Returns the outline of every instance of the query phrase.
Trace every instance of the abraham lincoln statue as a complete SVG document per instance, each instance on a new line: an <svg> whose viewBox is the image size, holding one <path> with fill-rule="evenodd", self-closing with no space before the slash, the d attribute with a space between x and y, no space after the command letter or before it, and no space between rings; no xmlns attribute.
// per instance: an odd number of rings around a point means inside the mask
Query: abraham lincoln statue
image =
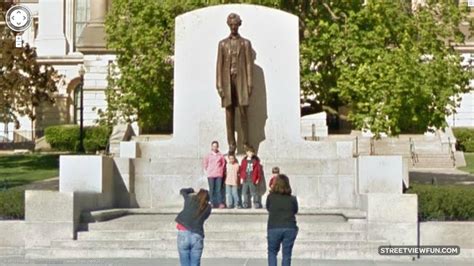
<svg viewBox="0 0 474 266"><path fill-rule="evenodd" d="M241 130L242 134L241 138L245 149L249 148L248 137L248 118L247 111L249 103L249 98L252 92L253 86L252 76L253 64L252 49L251 42L239 35L238 30L242 23L239 15L232 13L227 17L227 23L230 29L230 35L219 42L218 49L216 77L216 85L218 93L221 98L222 106L225 110L226 114L227 139L229 147L229 154L235 154L236 147L235 132L235 112L237 109L240 117Z"/></svg>

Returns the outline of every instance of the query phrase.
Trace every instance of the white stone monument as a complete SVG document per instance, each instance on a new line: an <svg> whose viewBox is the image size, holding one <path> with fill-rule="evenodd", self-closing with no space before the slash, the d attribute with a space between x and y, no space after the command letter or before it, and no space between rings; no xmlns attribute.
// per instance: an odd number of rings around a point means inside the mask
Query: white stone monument
<svg viewBox="0 0 474 266"><path fill-rule="evenodd" d="M352 208L357 205L355 182L354 162L351 142L319 142L304 141L301 135L300 112L299 34L298 17L282 11L261 6L236 4L210 7L189 12L176 18L174 90L174 126L172 139L165 141L139 142L141 158L134 159L135 167L137 201L141 207L157 207L172 204L182 204L178 192L180 187L207 187L207 182L202 169L201 159L210 151L210 145L213 140L219 141L223 152L227 152L225 111L221 106L216 87L217 44L230 34L226 21L229 13L238 13L243 21L238 33L250 40L256 56L254 70L254 88L250 99L249 114L249 139L263 163L268 180L272 166L279 166L284 173L289 175L295 194L299 197L301 205L322 208L339 207Z"/></svg>

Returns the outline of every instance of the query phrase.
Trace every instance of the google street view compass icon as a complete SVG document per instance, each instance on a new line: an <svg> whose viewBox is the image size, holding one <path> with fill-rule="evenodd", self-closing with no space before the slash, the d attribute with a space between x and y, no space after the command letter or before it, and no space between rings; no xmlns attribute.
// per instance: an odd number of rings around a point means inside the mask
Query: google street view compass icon
<svg viewBox="0 0 474 266"><path fill-rule="evenodd" d="M9 28L14 31L18 32L22 32L29 28L31 26L32 22L32 17L31 12L27 7L19 5L11 7L8 11L7 10L6 19L6 23Z"/></svg>

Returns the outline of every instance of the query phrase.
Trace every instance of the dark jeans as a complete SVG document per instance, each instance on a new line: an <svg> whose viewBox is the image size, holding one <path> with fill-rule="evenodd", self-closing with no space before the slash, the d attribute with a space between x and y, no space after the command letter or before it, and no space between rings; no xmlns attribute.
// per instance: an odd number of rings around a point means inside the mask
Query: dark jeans
<svg viewBox="0 0 474 266"><path fill-rule="evenodd" d="M250 179L246 179L242 185L242 192L243 204L244 208L249 208L250 206L250 198L252 198L253 203L254 207L258 208L262 207L261 206L260 198L257 191L257 187Z"/></svg>
<svg viewBox="0 0 474 266"><path fill-rule="evenodd" d="M190 231L178 231L177 243L180 261L181 266L200 266L200 262L203 250L203 237L198 234L194 233Z"/></svg>
<svg viewBox="0 0 474 266"><path fill-rule="evenodd" d="M291 259L293 246L298 233L298 228L276 228L267 230L268 252L268 266L277 266L277 256L281 245L282 247L282 266L291 266Z"/></svg>
<svg viewBox="0 0 474 266"><path fill-rule="evenodd" d="M215 178L208 178L209 188L209 194L211 202L213 206L214 207L218 207L220 203L221 205L223 202L223 192L222 194L223 186L223 178L219 177Z"/></svg>

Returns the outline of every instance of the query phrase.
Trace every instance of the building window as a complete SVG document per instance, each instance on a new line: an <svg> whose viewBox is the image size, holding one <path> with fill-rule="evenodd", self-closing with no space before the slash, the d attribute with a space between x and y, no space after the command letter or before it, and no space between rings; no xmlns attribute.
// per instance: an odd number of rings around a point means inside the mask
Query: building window
<svg viewBox="0 0 474 266"><path fill-rule="evenodd" d="M85 27L90 18L90 0L75 0L75 20L74 37L74 41L76 44Z"/></svg>

